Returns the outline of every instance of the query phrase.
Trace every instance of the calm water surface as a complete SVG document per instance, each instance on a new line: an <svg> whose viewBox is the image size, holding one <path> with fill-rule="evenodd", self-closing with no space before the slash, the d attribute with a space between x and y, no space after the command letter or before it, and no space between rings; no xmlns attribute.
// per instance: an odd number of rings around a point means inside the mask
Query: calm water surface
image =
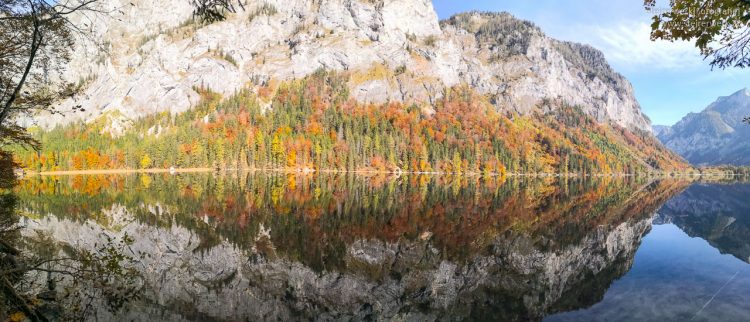
<svg viewBox="0 0 750 322"><path fill-rule="evenodd" d="M25 239L45 238L70 249L95 249L107 239L128 235L134 239L127 251L137 258L139 297L114 312L94 300L89 319L112 320L226 321L251 320L367 320L642 321L685 320L708 321L750 320L750 184L694 184L674 180L618 179L574 180L423 177L383 177L211 174L92 176L28 178L17 189Z"/></svg>
<svg viewBox="0 0 750 322"><path fill-rule="evenodd" d="M601 301L590 307L548 317L548 321L571 321L594 320L617 321L626 320L649 321L746 321L750 320L750 235L750 185L740 184L723 184L719 185L695 184L679 195L668 201L659 211L654 220L652 231L647 234L635 255L633 267L625 276L612 284Z"/></svg>

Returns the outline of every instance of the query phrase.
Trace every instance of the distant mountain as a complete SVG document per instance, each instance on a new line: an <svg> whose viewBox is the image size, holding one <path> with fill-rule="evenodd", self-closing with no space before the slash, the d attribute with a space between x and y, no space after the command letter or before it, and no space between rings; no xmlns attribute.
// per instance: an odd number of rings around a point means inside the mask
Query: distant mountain
<svg viewBox="0 0 750 322"><path fill-rule="evenodd" d="M719 165L723 164L740 165L750 165L750 127L741 121L750 114L750 91L743 89L731 95L720 98L700 113L690 113L673 126L654 126L653 129L659 140L669 148L681 155L694 165Z"/></svg>
<svg viewBox="0 0 750 322"><path fill-rule="evenodd" d="M671 126L661 125L653 125L652 128L654 133L657 137L662 135L666 135L671 133Z"/></svg>

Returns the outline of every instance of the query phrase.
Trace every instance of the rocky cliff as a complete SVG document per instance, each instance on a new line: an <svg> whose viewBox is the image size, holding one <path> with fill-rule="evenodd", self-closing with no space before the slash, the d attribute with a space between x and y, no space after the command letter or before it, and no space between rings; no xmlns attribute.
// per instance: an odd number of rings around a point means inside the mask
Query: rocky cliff
<svg viewBox="0 0 750 322"><path fill-rule="evenodd" d="M729 96L721 97L700 113L690 113L672 127L659 127L655 131L660 141L695 165L720 165L724 164L739 165L750 165L750 126L742 123L743 118L750 114L750 91L743 89Z"/></svg>
<svg viewBox="0 0 750 322"><path fill-rule="evenodd" d="M343 0L247 1L244 10L219 23L207 24L194 20L189 2L184 0L153 1L135 0L131 1L107 0L101 4L107 14L75 18L82 26L92 26L95 34L79 42L66 77L83 85L84 92L74 99L60 103L63 111L80 104L85 111L64 118L51 116L40 121L44 126L79 119L92 121L111 111L119 111L124 116L114 120L117 126L127 126L129 119L164 111L178 113L190 108L200 99L194 88L203 87L228 95L242 88L302 77L320 69L344 71L350 75L349 88L359 101L381 102L391 100L417 102L427 108L447 87L466 84L490 98L498 109L526 114L553 108L555 102L577 105L601 122L609 122L631 129L650 130L649 120L641 111L629 83L609 67L601 52L589 46L558 41L548 37L532 23L519 20L506 13L467 13L439 22L430 0Z"/></svg>

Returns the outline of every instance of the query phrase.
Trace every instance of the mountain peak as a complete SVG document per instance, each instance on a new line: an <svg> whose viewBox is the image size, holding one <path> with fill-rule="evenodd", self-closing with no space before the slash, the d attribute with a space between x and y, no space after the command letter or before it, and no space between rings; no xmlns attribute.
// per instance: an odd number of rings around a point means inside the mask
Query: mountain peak
<svg viewBox="0 0 750 322"><path fill-rule="evenodd" d="M750 114L750 90L744 88L729 96L721 97L705 109L702 113L714 112L719 113L724 121L725 122L733 127L741 126L743 118Z"/></svg>
<svg viewBox="0 0 750 322"><path fill-rule="evenodd" d="M711 110L713 105L723 105L721 104L727 105L723 102L730 102L729 105L735 105L744 101L748 101L748 98L750 98L750 90L746 87L725 96L720 96L715 100L713 104L708 106L705 110Z"/></svg>
<svg viewBox="0 0 750 322"><path fill-rule="evenodd" d="M750 97L750 92L747 87L745 87L730 95L730 97Z"/></svg>

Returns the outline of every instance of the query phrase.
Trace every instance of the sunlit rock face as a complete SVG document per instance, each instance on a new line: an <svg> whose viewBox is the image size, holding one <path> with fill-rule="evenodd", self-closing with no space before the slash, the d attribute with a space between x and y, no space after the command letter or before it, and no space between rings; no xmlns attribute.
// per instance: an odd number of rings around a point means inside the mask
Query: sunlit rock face
<svg viewBox="0 0 750 322"><path fill-rule="evenodd" d="M440 22L429 0L397 0L251 1L225 21L207 25L194 21L188 1L128 1L108 0L101 3L108 15L76 18L82 25L93 26L96 34L91 38L101 40L101 47L84 39L79 42L67 78L85 84L85 90L78 98L60 103L63 111L80 104L86 111L64 119L51 116L40 121L48 125L77 119L94 120L108 111L116 110L131 118L164 111L178 113L187 110L200 99L194 88L205 87L229 96L239 89L303 77L321 69L348 72L350 93L358 100L368 102L407 101L429 106L442 95L444 87L466 85L489 97L499 110L526 114L548 110L562 104L577 105L601 122L608 122L632 129L649 130L650 122L642 113L628 81L611 69L599 51L589 46L562 42L549 38L533 24L518 20L508 14L467 13Z"/></svg>

